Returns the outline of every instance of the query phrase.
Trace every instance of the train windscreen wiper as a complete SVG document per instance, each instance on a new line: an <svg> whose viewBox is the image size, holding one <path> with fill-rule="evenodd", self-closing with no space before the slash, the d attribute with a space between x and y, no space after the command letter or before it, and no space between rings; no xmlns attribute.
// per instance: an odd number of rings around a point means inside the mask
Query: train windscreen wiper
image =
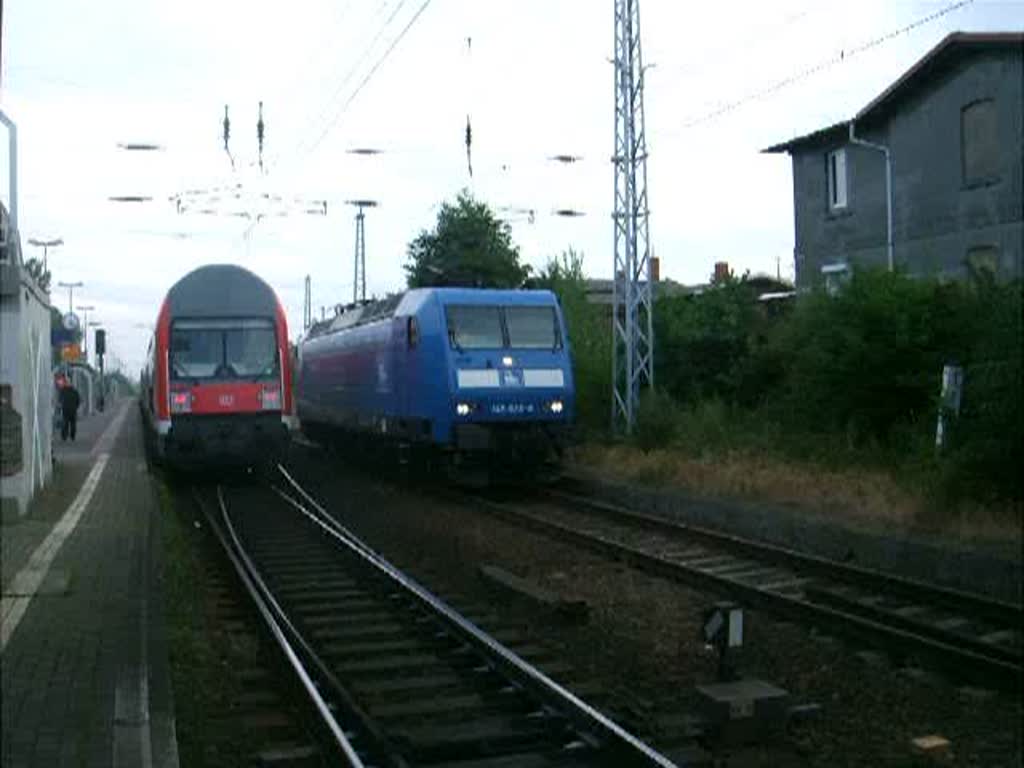
<svg viewBox="0 0 1024 768"><path fill-rule="evenodd" d="M449 339L451 344L460 354L464 352L464 350L457 338L457 333L453 328L449 328Z"/></svg>

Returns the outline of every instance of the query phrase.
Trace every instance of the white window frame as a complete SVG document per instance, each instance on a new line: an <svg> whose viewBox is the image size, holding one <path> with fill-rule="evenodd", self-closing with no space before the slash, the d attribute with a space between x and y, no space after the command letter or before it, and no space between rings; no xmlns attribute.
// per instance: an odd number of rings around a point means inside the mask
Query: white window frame
<svg viewBox="0 0 1024 768"><path fill-rule="evenodd" d="M849 278L850 272L848 263L842 261L825 264L820 267L820 271L823 277L823 281L825 290L828 295L833 296L838 295L842 287Z"/></svg>
<svg viewBox="0 0 1024 768"><path fill-rule="evenodd" d="M828 185L828 210L841 210L847 208L848 198L848 169L846 147L828 152L826 156L826 166Z"/></svg>

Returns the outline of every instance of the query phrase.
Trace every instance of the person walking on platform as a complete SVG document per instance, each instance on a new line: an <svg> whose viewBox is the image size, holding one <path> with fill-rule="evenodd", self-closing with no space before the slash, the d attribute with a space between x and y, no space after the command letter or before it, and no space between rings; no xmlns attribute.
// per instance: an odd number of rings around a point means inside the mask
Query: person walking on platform
<svg viewBox="0 0 1024 768"><path fill-rule="evenodd" d="M61 440L66 441L69 436L73 442L76 438L77 424L77 411L80 404L80 395L69 379L60 392L60 403L62 416L61 429Z"/></svg>

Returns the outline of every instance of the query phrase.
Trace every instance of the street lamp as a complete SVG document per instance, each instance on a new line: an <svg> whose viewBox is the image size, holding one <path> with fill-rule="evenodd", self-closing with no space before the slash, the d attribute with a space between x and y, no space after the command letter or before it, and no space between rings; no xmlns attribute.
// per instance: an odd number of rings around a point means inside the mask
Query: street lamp
<svg viewBox="0 0 1024 768"><path fill-rule="evenodd" d="M45 273L48 263L48 249L51 247L55 247L63 245L64 243L63 239L59 237L48 240L40 240L35 238L31 238L28 240L29 244L38 247L42 247L44 251L44 261L43 268Z"/></svg>
<svg viewBox="0 0 1024 768"><path fill-rule="evenodd" d="M77 281L73 282L58 282L58 286L67 288L69 292L69 313L73 312L73 292L74 288L83 286L85 284L81 281Z"/></svg>
<svg viewBox="0 0 1024 768"><path fill-rule="evenodd" d="M91 305L78 305L78 309L83 313L82 323L83 335L83 355L85 358L85 362L88 363L88 346L87 342L88 320L88 312L95 310L95 307Z"/></svg>

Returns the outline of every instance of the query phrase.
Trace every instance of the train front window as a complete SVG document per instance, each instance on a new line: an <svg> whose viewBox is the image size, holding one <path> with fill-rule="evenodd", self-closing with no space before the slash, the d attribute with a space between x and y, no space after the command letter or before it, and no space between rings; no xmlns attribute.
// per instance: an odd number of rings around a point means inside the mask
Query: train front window
<svg viewBox="0 0 1024 768"><path fill-rule="evenodd" d="M557 349L560 345L560 337L553 308L549 306L518 306L505 308L505 316L510 348L527 349Z"/></svg>
<svg viewBox="0 0 1024 768"><path fill-rule="evenodd" d="M265 328L250 328L225 331L225 362L239 377L259 377L277 374L277 356L276 341L273 326Z"/></svg>
<svg viewBox="0 0 1024 768"><path fill-rule="evenodd" d="M170 357L171 379L212 378L223 358L222 345L222 331L208 329L172 327Z"/></svg>
<svg viewBox="0 0 1024 768"><path fill-rule="evenodd" d="M174 322L171 332L170 366L172 379L223 379L276 377L280 372L274 325L270 320L225 320L213 321L189 320Z"/></svg>
<svg viewBox="0 0 1024 768"><path fill-rule="evenodd" d="M492 349L505 347L499 308L494 306L448 306L446 310L449 339L453 347L457 349Z"/></svg>

